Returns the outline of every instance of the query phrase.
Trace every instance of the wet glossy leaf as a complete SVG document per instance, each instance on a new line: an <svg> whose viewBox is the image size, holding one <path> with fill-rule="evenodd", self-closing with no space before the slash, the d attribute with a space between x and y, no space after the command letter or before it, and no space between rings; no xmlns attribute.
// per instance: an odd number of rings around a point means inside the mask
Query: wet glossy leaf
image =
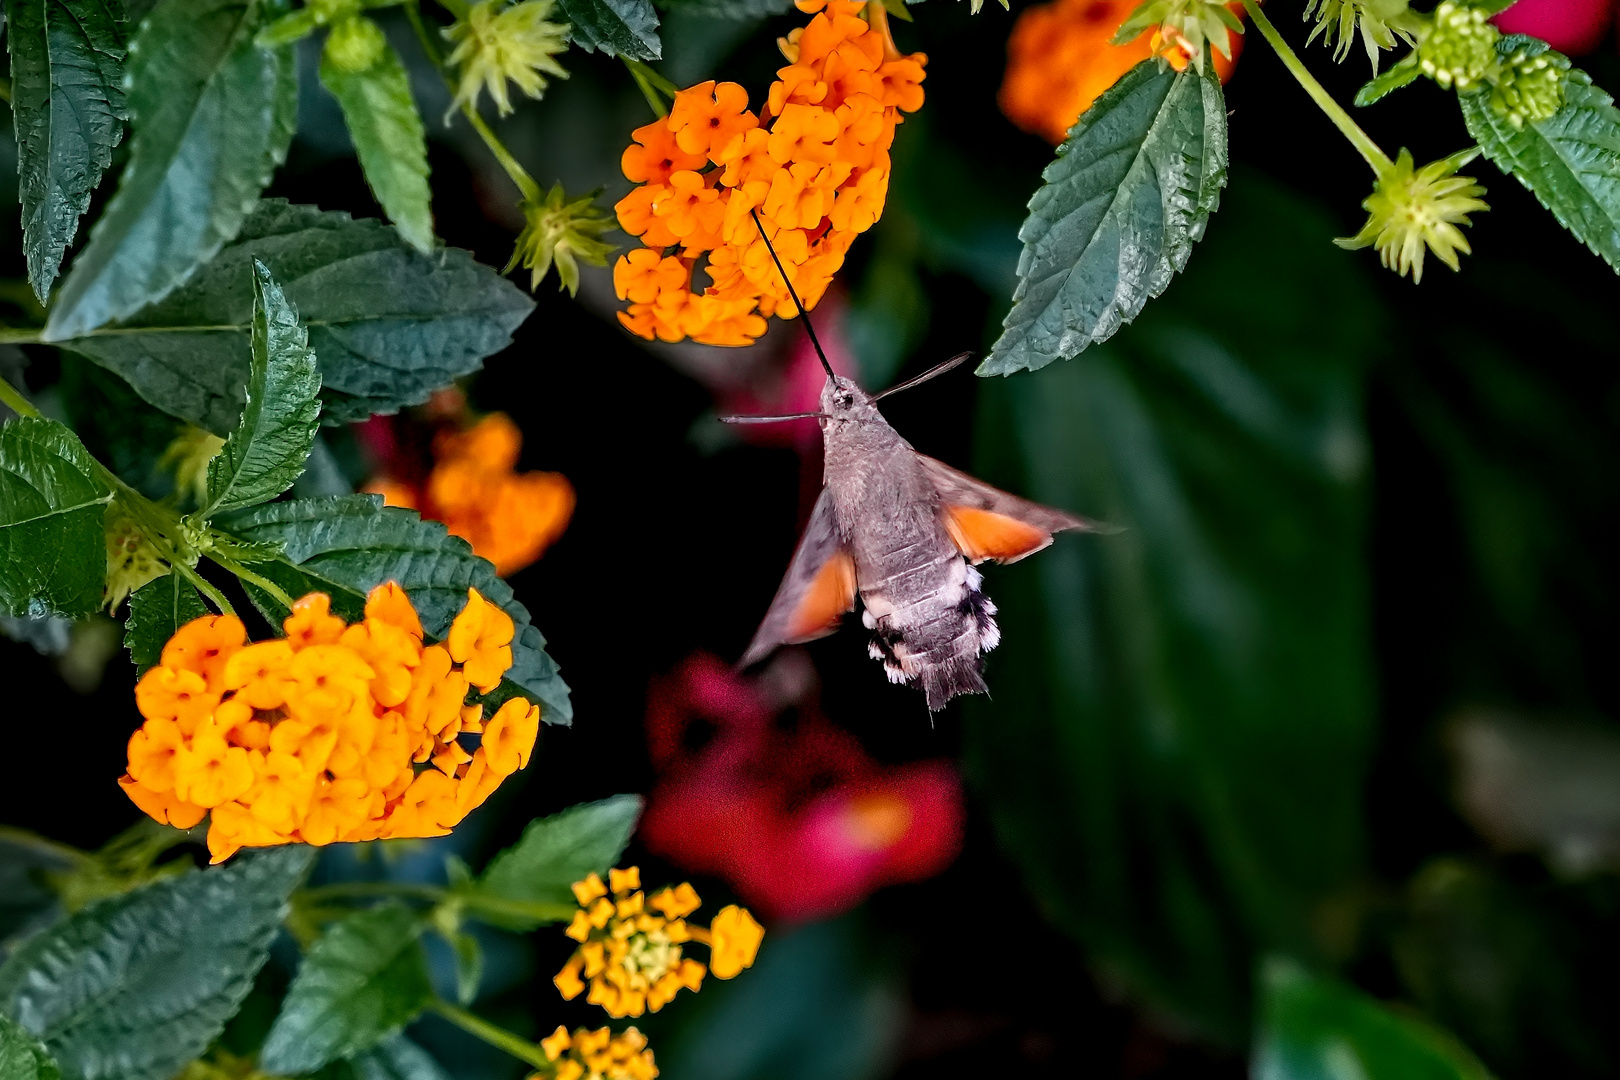
<svg viewBox="0 0 1620 1080"><path fill-rule="evenodd" d="M139 675L159 662L163 647L179 627L192 620L210 614L200 595L192 584L180 575L172 572L146 584L130 595L128 616L126 620L124 642Z"/></svg>
<svg viewBox="0 0 1620 1080"><path fill-rule="evenodd" d="M573 42L588 52L600 50L610 56L619 55L642 60L658 60L661 56L661 44L658 33L659 18L650 0L559 0L558 9L570 26Z"/></svg>
<svg viewBox="0 0 1620 1080"><path fill-rule="evenodd" d="M4 1014L0 1014L0 1080L60 1080L61 1071L46 1049L23 1028Z"/></svg>
<svg viewBox="0 0 1620 1080"><path fill-rule="evenodd" d="M122 135L126 113L123 77L125 50L123 5L117 0L10 0L7 44L11 57L12 101L19 154L19 186L28 274L35 293L42 303L47 299L66 250Z"/></svg>
<svg viewBox="0 0 1620 1080"><path fill-rule="evenodd" d="M130 157L115 195L92 229L90 242L73 261L44 331L47 340L64 341L128 316L169 294L235 236L291 141L296 119L296 68L290 49L261 49L252 41L260 26L282 11L283 0L166 0L152 11L131 45L128 100L133 130Z"/></svg>
<svg viewBox="0 0 1620 1080"><path fill-rule="evenodd" d="M97 609L102 599L106 562L104 512L111 495L97 474L90 456L70 429L52 420L18 417L0 427L0 615L81 615Z"/></svg>
<svg viewBox="0 0 1620 1080"><path fill-rule="evenodd" d="M1137 316L1148 299L1160 295L1187 261L1217 204L1227 174L1226 113L1220 83L1211 64L1202 78L1191 70L1181 73L1147 59L1127 73L1079 118L1043 175L1045 183L1029 202L1029 215L1018 235L1024 246L1018 267L1019 282L1000 338L977 372L983 376L1037 369L1059 359L1067 359L1110 337Z"/></svg>
<svg viewBox="0 0 1620 1080"><path fill-rule="evenodd" d="M115 327L65 344L124 377L148 401L175 416L222 435L230 432L239 418L248 370L253 258L265 263L308 329L322 381L323 417L328 424L356 420L421 402L510 343L512 333L534 307L522 291L457 248L420 254L384 223L266 199L249 215L239 234L184 287Z"/></svg>
<svg viewBox="0 0 1620 1080"><path fill-rule="evenodd" d="M220 516L214 524L246 541L284 544L284 555L280 561L255 563L255 568L295 598L313 590L331 594L334 608L353 620L360 617L367 592L386 581L397 581L410 595L428 635L441 640L466 601L469 586L503 609L515 620L514 665L488 700L494 703L519 693L542 706L545 722L567 724L573 715L567 689L525 607L515 599L511 588L464 540L449 535L441 523L423 520L413 511L384 507L378 495L358 495L285 501ZM287 613L249 587L255 603L276 623Z"/></svg>

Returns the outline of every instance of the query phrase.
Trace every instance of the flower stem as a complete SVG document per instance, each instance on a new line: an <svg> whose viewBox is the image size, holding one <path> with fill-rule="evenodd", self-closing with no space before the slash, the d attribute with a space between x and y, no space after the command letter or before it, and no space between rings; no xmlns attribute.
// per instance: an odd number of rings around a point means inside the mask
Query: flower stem
<svg viewBox="0 0 1620 1080"><path fill-rule="evenodd" d="M672 97L675 91L673 84L665 80L644 63L621 54L621 58L655 114L662 118L668 115L669 109L658 92L662 89ZM664 84L661 88L659 82Z"/></svg>
<svg viewBox="0 0 1620 1080"><path fill-rule="evenodd" d="M291 610L294 604L293 598L273 582L248 569L234 560L215 552L208 552L208 558L241 580L253 585L266 593L278 603Z"/></svg>
<svg viewBox="0 0 1620 1080"><path fill-rule="evenodd" d="M548 1074L553 1071L554 1065L542 1048L468 1011L441 999L434 1002L431 1008L441 1016L473 1035Z"/></svg>
<svg viewBox="0 0 1620 1080"><path fill-rule="evenodd" d="M4 378L0 376L0 402L8 406L19 415L37 419L43 417L38 409Z"/></svg>
<svg viewBox="0 0 1620 1080"><path fill-rule="evenodd" d="M567 922L578 909L573 904L551 904L518 900L480 893L476 891L460 892L439 886L414 883L376 882L347 882L303 890L300 896L314 902L330 900L359 899L388 896L402 896L436 903L455 898L468 912L523 919L541 923Z"/></svg>
<svg viewBox="0 0 1620 1080"><path fill-rule="evenodd" d="M1287 68L1317 105L1364 158L1377 176L1381 176L1393 167L1393 162L1328 93L1303 64L1262 11L1257 0L1242 0L1246 12Z"/></svg>
<svg viewBox="0 0 1620 1080"><path fill-rule="evenodd" d="M0 328L0 344L35 344L41 341L41 330L37 328L31 329L9 328Z"/></svg>

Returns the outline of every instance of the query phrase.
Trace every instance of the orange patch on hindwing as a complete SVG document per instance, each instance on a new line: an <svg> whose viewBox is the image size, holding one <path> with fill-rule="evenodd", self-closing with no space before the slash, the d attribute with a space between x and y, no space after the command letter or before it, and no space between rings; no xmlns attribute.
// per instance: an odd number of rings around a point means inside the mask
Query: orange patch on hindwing
<svg viewBox="0 0 1620 1080"><path fill-rule="evenodd" d="M832 555L815 575L793 615L788 627L788 640L795 642L806 641L823 636L835 630L843 615L853 610L856 582L853 558L848 553L840 551Z"/></svg>
<svg viewBox="0 0 1620 1080"><path fill-rule="evenodd" d="M1015 561L1047 546L1052 542L1051 534L1034 525L980 508L947 504L943 508L943 523L949 536L958 549L975 564L991 558L1005 563Z"/></svg>

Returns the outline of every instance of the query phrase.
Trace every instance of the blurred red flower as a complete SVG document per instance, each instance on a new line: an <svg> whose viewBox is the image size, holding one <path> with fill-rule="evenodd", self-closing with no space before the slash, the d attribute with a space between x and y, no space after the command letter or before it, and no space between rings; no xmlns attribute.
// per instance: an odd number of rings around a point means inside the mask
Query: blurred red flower
<svg viewBox="0 0 1620 1080"><path fill-rule="evenodd" d="M1503 33L1522 33L1542 38L1555 49L1574 57L1595 51L1601 43L1613 19L1615 0L1519 0L1495 17L1493 21Z"/></svg>
<svg viewBox="0 0 1620 1080"><path fill-rule="evenodd" d="M651 757L662 778L650 797L639 833L649 849L690 870L724 877L748 904L775 918L797 921L824 917L848 910L883 885L927 879L947 868L962 847L963 812L961 783L951 763L939 759L885 768L870 758L855 738L831 725L812 700L813 672L802 653L785 652L757 679L740 676L712 655L695 654L653 686L649 699L648 732Z"/></svg>

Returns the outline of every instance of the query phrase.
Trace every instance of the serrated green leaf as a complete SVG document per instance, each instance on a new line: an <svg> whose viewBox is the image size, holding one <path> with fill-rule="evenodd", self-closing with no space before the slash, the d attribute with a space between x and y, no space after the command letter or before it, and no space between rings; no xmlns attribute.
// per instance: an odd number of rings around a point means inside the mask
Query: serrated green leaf
<svg viewBox="0 0 1620 1080"><path fill-rule="evenodd" d="M1594 85L1586 72L1571 68L1565 78L1565 103L1550 119L1516 130L1490 106L1488 91L1457 95L1469 133L1493 163L1520 180L1562 225L1614 268L1620 272L1620 113L1609 94ZM1549 49L1543 41L1513 34L1498 41L1498 52L1507 55L1522 49L1533 56Z"/></svg>
<svg viewBox="0 0 1620 1080"><path fill-rule="evenodd" d="M148 583L130 595L124 642L139 675L159 662L163 647L179 628L192 620L210 614L200 595L192 584L179 574L171 572Z"/></svg>
<svg viewBox="0 0 1620 1080"><path fill-rule="evenodd" d="M260 1066L270 1073L289 1076L312 1072L331 1062L372 1049L421 1013L435 999L420 939L424 924L411 909L395 901L353 914L331 925L306 953L261 1051Z"/></svg>
<svg viewBox="0 0 1620 1080"><path fill-rule="evenodd" d="M97 474L93 461L71 429L49 419L18 417L0 427L0 614L13 616L80 615L94 611L101 604L106 568L104 513L111 494Z"/></svg>
<svg viewBox="0 0 1620 1080"><path fill-rule="evenodd" d="M1264 1002L1252 1069L1254 1080L1339 1080L1344 1077L1397 1078L1401 1080L1489 1080L1490 1074L1467 1049L1450 1034L1412 1014L1393 1012L1360 990L1337 981L1315 976L1289 960L1273 956L1264 963L1260 979Z"/></svg>
<svg viewBox="0 0 1620 1080"><path fill-rule="evenodd" d="M1180 74L1150 58L1130 70L1079 119L1043 176L1045 183L1029 202L1030 214L1018 234L1024 245L1018 268L1019 281L1002 335L978 370L980 376L1034 370L1107 339L1137 316L1148 299L1159 295L1185 264L1216 206L1227 174L1226 115L1221 86L1210 64L1202 77L1190 69Z"/></svg>
<svg viewBox="0 0 1620 1080"><path fill-rule="evenodd" d="M285 546L281 559L255 563L254 568L295 598L313 590L330 594L334 609L352 620L360 617L366 595L376 586L392 579L406 589L428 635L441 640L466 602L469 586L503 609L514 619L513 666L500 686L485 699L492 705L519 693L542 706L546 723L569 724L572 714L567 687L558 674L556 664L544 651L545 641L507 583L460 538L449 535L441 523L422 520L414 511L384 507L378 495L356 495L278 502L216 517L214 526L249 542L279 542ZM249 586L249 594L268 618L278 622L287 612Z"/></svg>
<svg viewBox="0 0 1620 1080"><path fill-rule="evenodd" d="M131 45L128 100L133 130L130 157L116 193L92 230L90 242L72 263L43 334L47 341L67 340L128 316L169 294L235 236L276 166L283 160L296 125L296 62L290 49L259 49L252 40L260 27L283 10L286 0L164 0L145 21Z"/></svg>
<svg viewBox="0 0 1620 1080"><path fill-rule="evenodd" d="M658 32L659 18L650 0L559 0L558 6L570 26L572 42L588 52L599 50L610 56L620 55L645 61L661 59L661 44Z"/></svg>
<svg viewBox="0 0 1620 1080"><path fill-rule="evenodd" d="M472 897L487 896L526 904L555 905L565 909L577 905L570 886L593 873L603 875L615 864L630 840L644 803L639 796L625 795L576 806L530 823L517 843L497 854L469 891ZM467 909L470 915L511 929L526 930L564 917L549 920L515 910L504 912L494 907L481 907L475 902Z"/></svg>
<svg viewBox="0 0 1620 1080"><path fill-rule="evenodd" d="M169 878L90 905L23 943L0 969L0 1008L46 1045L61 1065L64 1080L166 1080L210 1045L249 992L287 909L286 899L302 879L314 857L309 846L296 845L238 855L229 865Z"/></svg>
<svg viewBox="0 0 1620 1080"><path fill-rule="evenodd" d="M1401 62L1378 74L1359 90L1354 99L1354 104L1359 107L1365 107L1375 103L1394 91L1409 84L1419 77L1420 73L1414 53Z"/></svg>
<svg viewBox="0 0 1620 1080"><path fill-rule="evenodd" d="M126 113L123 87L124 13L120 0L11 0L7 45L11 57L12 99L19 158L19 189L29 281L42 304L47 300L65 252L122 135Z"/></svg>
<svg viewBox="0 0 1620 1080"><path fill-rule="evenodd" d="M254 314L252 324L250 373L241 420L218 454L208 462L208 502L199 512L202 517L265 502L287 490L302 473L318 430L320 381L314 353L308 348L306 331L267 268L255 260L253 267Z"/></svg>
<svg viewBox="0 0 1620 1080"><path fill-rule="evenodd" d="M383 39L381 55L371 67L357 73L334 61L330 55L335 32L321 58L320 81L338 101L369 187L400 235L420 251L431 252L434 242L428 178L429 170L424 126L411 93L408 73L396 50Z"/></svg>
<svg viewBox="0 0 1620 1080"><path fill-rule="evenodd" d="M358 1080L451 1080L449 1074L431 1054L403 1035L396 1035L384 1040L373 1049L348 1059Z"/></svg>
<svg viewBox="0 0 1620 1080"><path fill-rule="evenodd" d="M60 1080L61 1071L43 1045L18 1024L4 1014L0 1014L0 1080Z"/></svg>
<svg viewBox="0 0 1620 1080"><path fill-rule="evenodd" d="M1376 297L1356 265L1320 241L1333 223L1254 173L1236 182L1194 265L1137 323L1072 363L980 386L974 474L1026 497L1123 527L1116 535L1060 539L1040 556L986 573L986 592L998 603L1003 643L985 665L991 696L968 703L963 749L1004 845L1040 902L1122 990L1213 1038L1239 1045L1252 1029L1249 998L1256 949L1329 956L1337 946L1316 918L1327 909L1353 919L1364 873L1363 790L1376 717L1370 644L1363 366L1385 338Z"/></svg>
<svg viewBox="0 0 1620 1080"><path fill-rule="evenodd" d="M249 325L252 309L251 260L261 259L299 312L317 359L322 383L323 417L327 423L354 421L422 401L509 344L513 332L535 306L526 294L463 250L447 248L423 256L379 220L353 220L346 214L266 199L250 214L236 239L173 295L103 332L63 344L121 375L150 403L183 420L221 435L231 432L240 414L249 361Z"/></svg>

